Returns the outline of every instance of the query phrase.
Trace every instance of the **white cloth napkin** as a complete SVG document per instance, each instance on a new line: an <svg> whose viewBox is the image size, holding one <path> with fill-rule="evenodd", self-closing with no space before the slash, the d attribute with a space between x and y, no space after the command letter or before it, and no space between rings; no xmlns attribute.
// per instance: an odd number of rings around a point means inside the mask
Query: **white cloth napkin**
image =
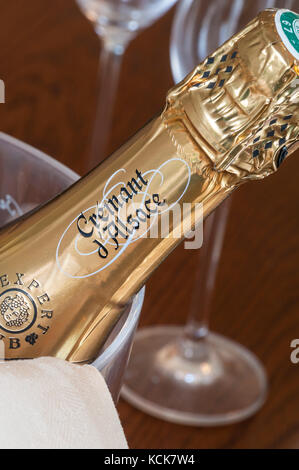
<svg viewBox="0 0 299 470"><path fill-rule="evenodd" d="M0 449L37 449L42 448L59 449L92 448L123 449L127 448L127 443L114 405L110 393L102 376L94 367L86 365L81 366L72 364L62 360L48 357L31 360L0 363Z"/></svg>

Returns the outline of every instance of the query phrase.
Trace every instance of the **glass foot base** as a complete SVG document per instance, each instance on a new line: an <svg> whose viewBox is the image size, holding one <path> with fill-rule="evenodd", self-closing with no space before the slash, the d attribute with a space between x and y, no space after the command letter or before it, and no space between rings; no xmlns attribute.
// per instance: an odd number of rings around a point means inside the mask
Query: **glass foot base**
<svg viewBox="0 0 299 470"><path fill-rule="evenodd" d="M184 327L157 326L142 329L137 333L121 394L124 399L137 408L155 417L182 424L204 426L222 425L241 421L257 412L264 402L267 394L267 381L264 369L256 357L242 346L217 334L209 333L205 339L198 342L187 340L183 337Z"/></svg>

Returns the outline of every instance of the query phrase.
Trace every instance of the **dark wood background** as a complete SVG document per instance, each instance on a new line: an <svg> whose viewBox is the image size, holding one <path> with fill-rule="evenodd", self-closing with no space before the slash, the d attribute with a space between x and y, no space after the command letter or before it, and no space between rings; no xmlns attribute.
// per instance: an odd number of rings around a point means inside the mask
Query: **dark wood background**
<svg viewBox="0 0 299 470"><path fill-rule="evenodd" d="M254 351L266 367L270 383L269 397L264 407L257 415L243 423L225 427L200 429L171 424L149 417L120 400L119 411L130 446L137 448L297 448L299 444L299 365L290 363L291 340L299 337L299 300L298 296L299 266L298 240L299 228L298 208L299 192L299 154L290 157L277 174L263 182L247 184L235 193L212 308L212 329L234 339ZM83 175L96 101L96 74L100 46L92 27L79 11L74 0L0 0L0 77L6 83L6 103L0 106L1 130L27 142L49 154ZM166 92L172 85L169 61L169 36L173 15L172 10L163 19L137 37L130 46L124 60L109 148L109 153L117 148L163 106ZM180 246L154 274L148 284L141 325L183 323L187 313L195 268L198 258L192 250L186 251Z"/></svg>

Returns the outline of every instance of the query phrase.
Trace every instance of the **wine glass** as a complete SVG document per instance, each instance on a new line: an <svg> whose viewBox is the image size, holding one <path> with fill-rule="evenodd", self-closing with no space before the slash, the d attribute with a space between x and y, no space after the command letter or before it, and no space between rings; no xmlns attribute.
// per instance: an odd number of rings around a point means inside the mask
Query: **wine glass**
<svg viewBox="0 0 299 470"><path fill-rule="evenodd" d="M225 424L240 421L254 414L264 403L267 393L267 378L263 367L259 361L252 353L233 341L211 332L209 328L210 307L232 198L230 196L214 213L209 216L204 225L204 238L191 296L191 306L187 322L184 327L172 326L142 328L136 335L130 362L126 372L122 396L134 406L156 417L183 424L207 426ZM200 62L233 34L240 30L263 9L270 7L291 8L295 2L291 0L271 1L258 0L249 2L242 0L213 0L209 2L182 0L178 6L173 25L170 51L172 71L175 82L179 82Z"/></svg>
<svg viewBox="0 0 299 470"><path fill-rule="evenodd" d="M139 31L149 26L164 14L175 4L177 0L77 0L78 5L89 20L94 24L95 30L102 41L102 46L100 58L99 92L96 116L91 146L91 152L87 164L89 169L93 168L100 160L103 157L109 135L109 131L113 114L113 108L119 77L122 60L125 51L130 41L137 35Z"/></svg>

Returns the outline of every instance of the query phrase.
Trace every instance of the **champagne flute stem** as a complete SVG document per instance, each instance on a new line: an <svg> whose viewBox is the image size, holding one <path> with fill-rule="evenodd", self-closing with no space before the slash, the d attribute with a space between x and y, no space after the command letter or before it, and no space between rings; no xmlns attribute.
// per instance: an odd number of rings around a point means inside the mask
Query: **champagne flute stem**
<svg viewBox="0 0 299 470"><path fill-rule="evenodd" d="M216 276L222 249L229 211L232 198L228 198L222 205L209 216L205 223L204 230L204 238L203 245L200 251L200 260L198 259L192 296L190 310L185 330L185 336L189 339L196 341L200 340L206 337L209 331L209 318L211 301L215 285Z"/></svg>
<svg viewBox="0 0 299 470"><path fill-rule="evenodd" d="M103 36L103 45L100 56L99 65L99 88L97 100L96 114L91 142L91 147L87 165L87 170L94 168L105 156L106 151L109 138L109 134L112 122L114 106L122 62L125 49L125 45L112 43Z"/></svg>

